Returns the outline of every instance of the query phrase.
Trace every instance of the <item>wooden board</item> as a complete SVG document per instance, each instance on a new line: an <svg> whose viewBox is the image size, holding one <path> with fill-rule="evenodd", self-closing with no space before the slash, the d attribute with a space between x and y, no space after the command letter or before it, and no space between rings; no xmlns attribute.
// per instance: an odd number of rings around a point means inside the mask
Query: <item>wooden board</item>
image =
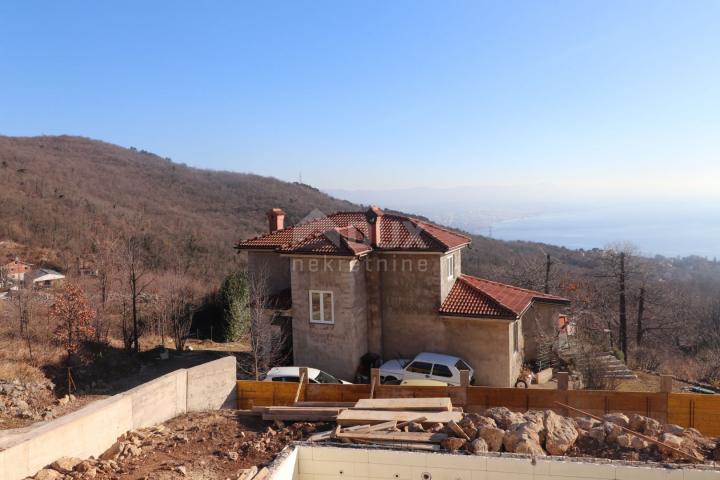
<svg viewBox="0 0 720 480"><path fill-rule="evenodd" d="M415 420L418 416L418 412L383 411L381 410L344 410L337 416L337 423L342 426L349 426L363 424L373 424L386 422L394 420L400 422ZM426 421L422 425L428 425L438 423L446 423L452 420L458 422L462 420L462 413L456 412L423 412L422 416L426 417Z"/></svg>
<svg viewBox="0 0 720 480"><path fill-rule="evenodd" d="M265 421L273 421L277 420L281 421L300 422L334 422L336 419L336 415L332 414L315 413L313 414L304 414L290 412L286 413L281 413L275 414L267 413L262 415L262 419Z"/></svg>
<svg viewBox="0 0 720 480"><path fill-rule="evenodd" d="M353 440L363 440L375 442L400 442L423 443L439 443L449 436L443 433L409 432L389 432L385 433L377 432L366 433L362 432L341 432L337 434L337 438L345 438Z"/></svg>
<svg viewBox="0 0 720 480"><path fill-rule="evenodd" d="M446 397L438 398L388 398L360 399L353 408L361 410L409 411L438 412L448 411L452 411L453 407L450 398Z"/></svg>
<svg viewBox="0 0 720 480"><path fill-rule="evenodd" d="M355 402L336 402L314 401L298 401L300 402L295 402L293 406L298 407L326 407L333 408L331 407L340 408L349 408L355 406Z"/></svg>

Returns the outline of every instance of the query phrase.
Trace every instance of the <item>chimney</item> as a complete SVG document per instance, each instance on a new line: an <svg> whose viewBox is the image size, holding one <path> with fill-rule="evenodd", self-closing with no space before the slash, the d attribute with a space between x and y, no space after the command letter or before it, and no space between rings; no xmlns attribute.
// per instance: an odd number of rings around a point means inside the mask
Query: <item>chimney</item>
<svg viewBox="0 0 720 480"><path fill-rule="evenodd" d="M366 218L369 225L370 244L374 247L377 247L380 240L380 227L381 217L385 214L379 207L375 206L371 206L366 212Z"/></svg>
<svg viewBox="0 0 720 480"><path fill-rule="evenodd" d="M285 213L282 209L278 208L273 208L267 212L267 216L269 225L269 232L272 233L276 231L284 229L284 223Z"/></svg>

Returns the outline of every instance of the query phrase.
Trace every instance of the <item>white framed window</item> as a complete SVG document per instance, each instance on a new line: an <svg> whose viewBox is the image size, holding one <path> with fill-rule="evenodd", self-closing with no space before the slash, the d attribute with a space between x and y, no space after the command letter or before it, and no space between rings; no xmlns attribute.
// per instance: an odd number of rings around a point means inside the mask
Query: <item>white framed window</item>
<svg viewBox="0 0 720 480"><path fill-rule="evenodd" d="M520 322L519 320L518 320L513 323L513 350L516 354L519 350Z"/></svg>
<svg viewBox="0 0 720 480"><path fill-rule="evenodd" d="M333 292L327 291L312 290L309 292L310 308L310 322L315 323L325 323L329 324L334 323L334 309Z"/></svg>
<svg viewBox="0 0 720 480"><path fill-rule="evenodd" d="M454 276L455 271L454 266L454 256L455 255L451 254L450 255L446 257L447 278L451 280Z"/></svg>

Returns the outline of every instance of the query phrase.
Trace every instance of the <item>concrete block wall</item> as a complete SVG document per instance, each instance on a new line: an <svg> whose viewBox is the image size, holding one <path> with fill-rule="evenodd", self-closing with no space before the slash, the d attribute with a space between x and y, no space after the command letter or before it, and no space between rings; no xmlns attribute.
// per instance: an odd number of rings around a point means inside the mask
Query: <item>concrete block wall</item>
<svg viewBox="0 0 720 480"><path fill-rule="evenodd" d="M720 470L707 468L664 468L659 466L635 465L609 461L568 461L556 458L541 459L521 458L489 454L484 456L458 455L435 453L410 452L376 449L326 447L314 447L303 445L296 447L298 451L295 465L276 465L271 472L271 480L330 480L334 479L353 480L579 480L699 480L720 479ZM286 462L294 461L294 457L288 456Z"/></svg>
<svg viewBox="0 0 720 480"><path fill-rule="evenodd" d="M14 437L11 443L0 452L0 480L20 480L32 475L58 458L65 456L84 458L99 455L109 448L121 435L129 430L151 426L188 412L215 409L235 406L236 370L236 357L229 356L189 369L177 370L128 391L100 401L94 402L72 413L30 429Z"/></svg>

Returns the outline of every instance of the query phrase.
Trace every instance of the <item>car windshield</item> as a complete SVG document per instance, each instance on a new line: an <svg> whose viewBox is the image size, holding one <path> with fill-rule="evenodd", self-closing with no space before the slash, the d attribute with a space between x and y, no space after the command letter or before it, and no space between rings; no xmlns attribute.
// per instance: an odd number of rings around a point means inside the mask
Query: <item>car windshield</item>
<svg viewBox="0 0 720 480"><path fill-rule="evenodd" d="M471 370L469 366L462 360L458 360L455 366L458 370Z"/></svg>
<svg viewBox="0 0 720 480"><path fill-rule="evenodd" d="M326 384L340 384L341 382L337 379L331 375L325 372L321 371L320 370L315 380L317 383Z"/></svg>

